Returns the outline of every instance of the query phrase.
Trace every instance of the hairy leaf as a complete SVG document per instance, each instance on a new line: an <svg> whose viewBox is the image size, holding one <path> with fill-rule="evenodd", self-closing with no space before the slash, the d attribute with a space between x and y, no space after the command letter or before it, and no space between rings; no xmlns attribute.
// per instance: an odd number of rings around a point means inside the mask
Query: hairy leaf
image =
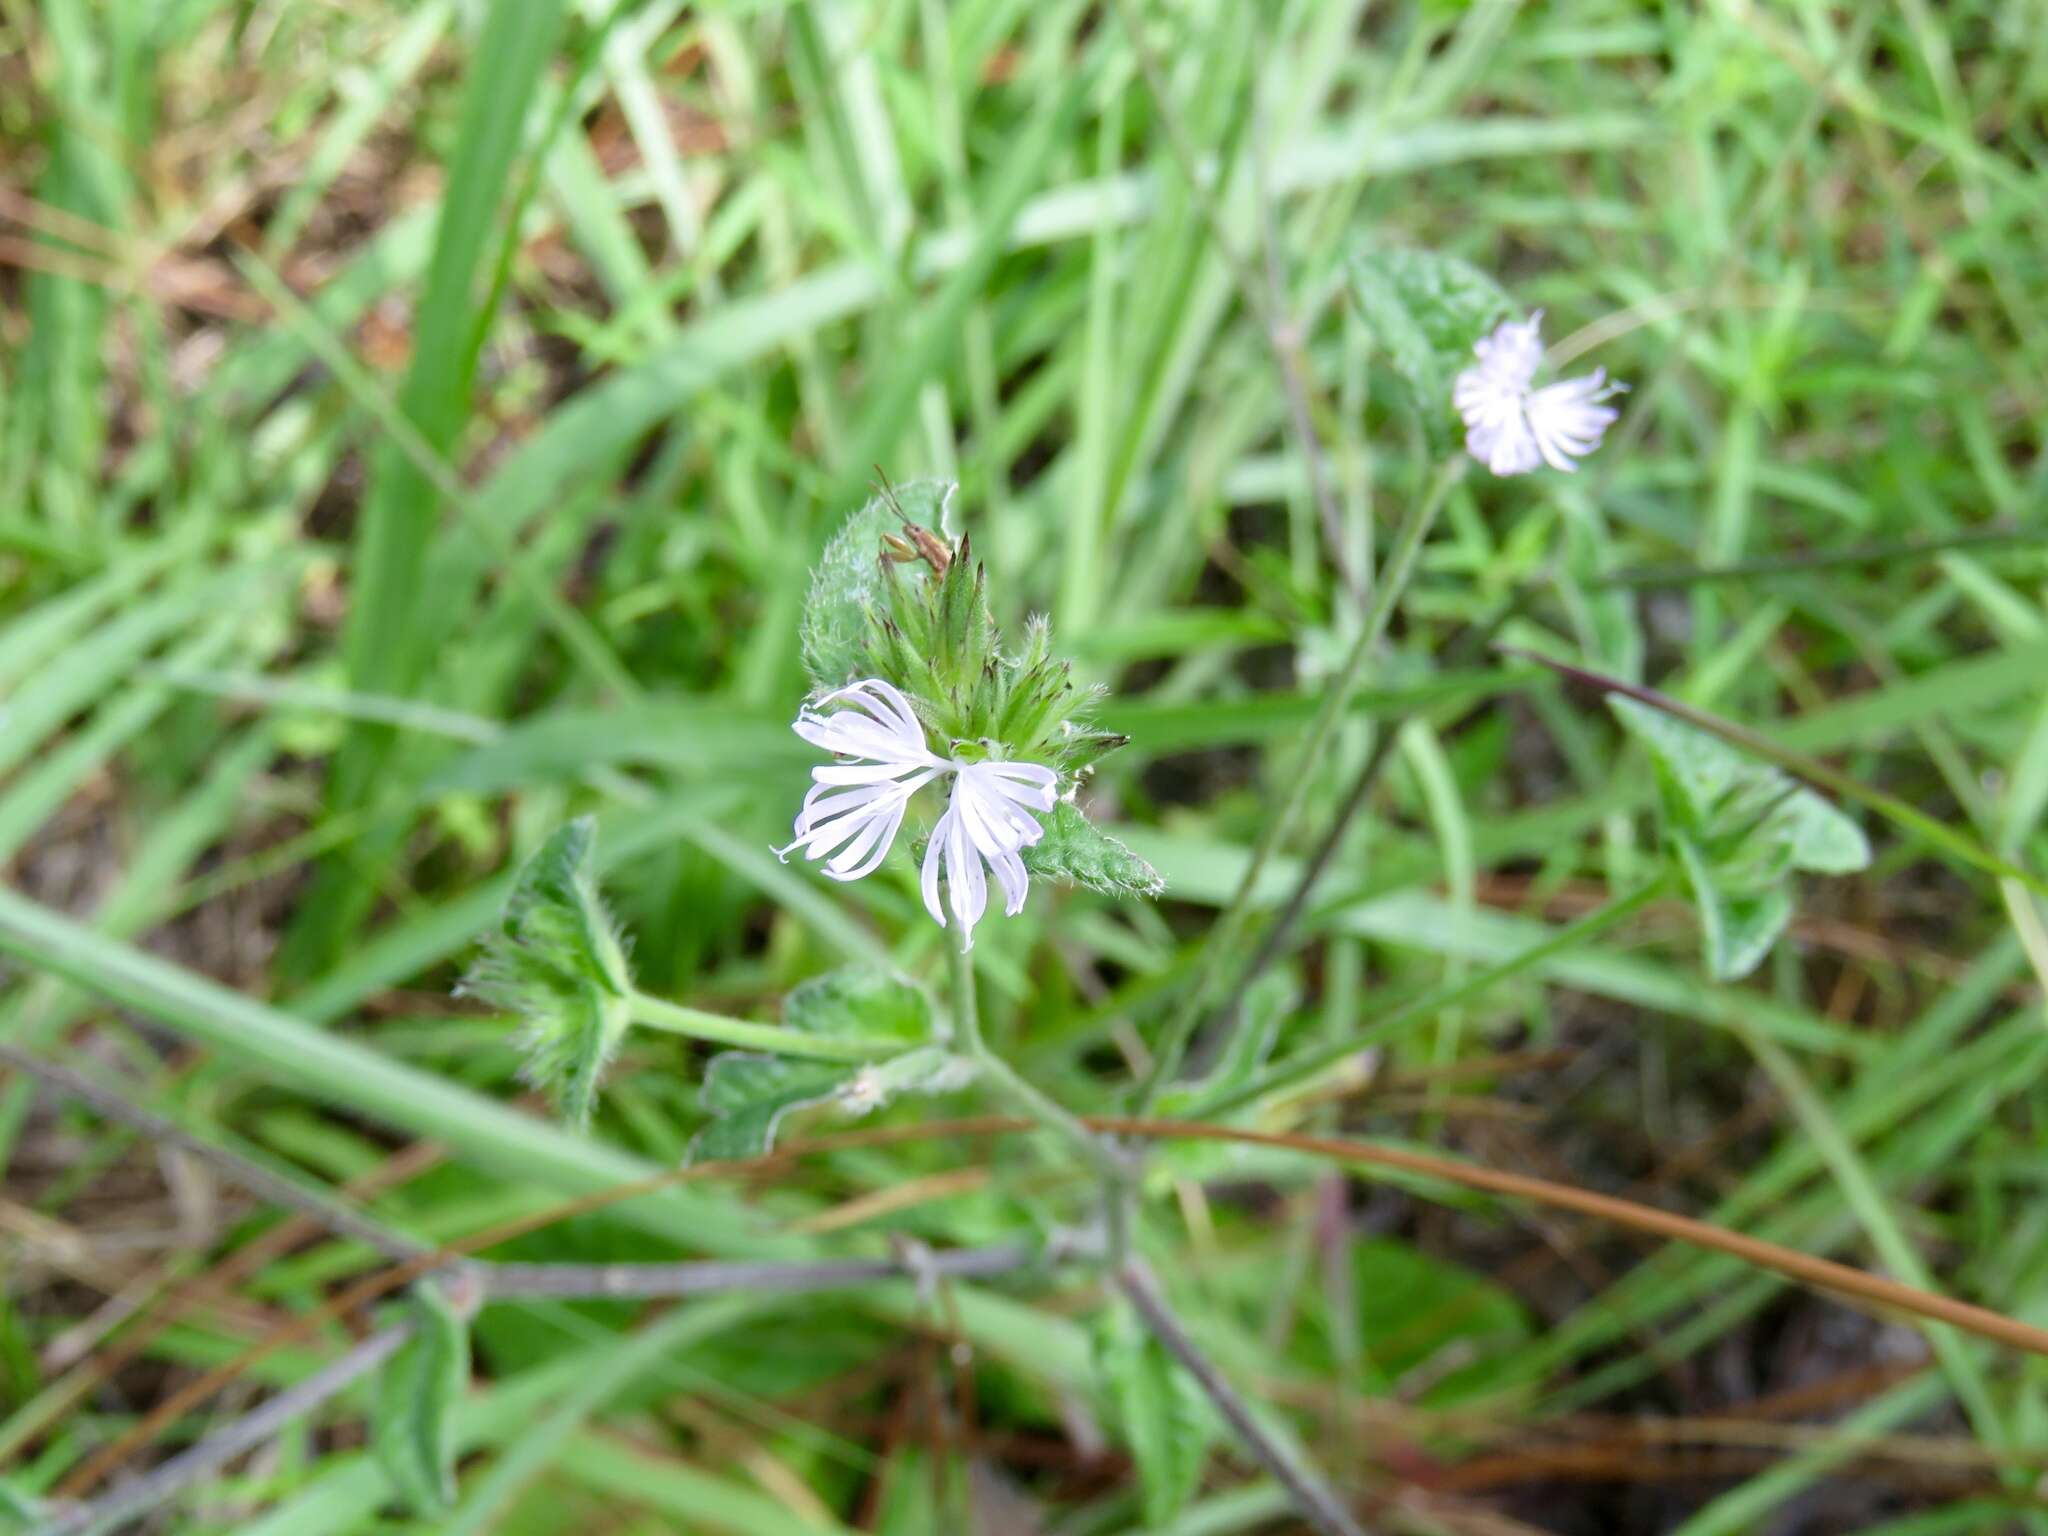
<svg viewBox="0 0 2048 1536"><path fill-rule="evenodd" d="M456 1496L454 1415L468 1384L471 1366L468 1323L437 1285L428 1280L415 1286L410 1307L413 1332L382 1370L370 1425L373 1452L402 1501L422 1517L441 1513L452 1505Z"/></svg>
<svg viewBox="0 0 2048 1536"><path fill-rule="evenodd" d="M1452 440L1455 416L1450 402L1455 375L1471 363L1473 344L1515 311L1507 295L1493 279L1460 259L1425 250L1374 244L1354 253L1349 264L1352 294L1392 366L1405 382L1432 444L1440 448Z"/></svg>
<svg viewBox="0 0 2048 1536"><path fill-rule="evenodd" d="M629 1003L632 987L625 950L590 873L595 823L585 816L560 828L521 868L498 929L483 939L483 952L458 989L523 1018L524 1078L547 1093L563 1118L579 1126L588 1123L605 1070L630 1025Z"/></svg>
<svg viewBox="0 0 2048 1536"><path fill-rule="evenodd" d="M1757 967L1789 922L1793 909L1787 881L1795 869L1836 875L1866 868L1872 854L1862 830L1837 808L1772 765L1760 763L1716 737L1637 700L1615 695L1608 701L1620 721L1649 750L1657 777L1666 850L1681 872L1699 913L1709 973L1719 980L1739 979Z"/></svg>
<svg viewBox="0 0 2048 1536"><path fill-rule="evenodd" d="M786 1025L809 1033L901 1041L907 1046L925 1043L936 1035L935 1014L927 995L911 982L878 966L852 965L812 978L798 985L786 998L782 1016Z"/></svg>
<svg viewBox="0 0 2048 1536"><path fill-rule="evenodd" d="M1032 876L1070 882L1112 895L1154 897L1164 889L1164 882L1156 870L1117 839L1097 828L1073 803L1062 800L1042 821L1046 834L1037 845L1023 850L1022 857Z"/></svg>
<svg viewBox="0 0 2048 1536"><path fill-rule="evenodd" d="M1125 1306L1109 1312L1097 1334L1096 1363L1105 1394L1139 1475L1146 1531L1163 1530L1176 1518L1197 1489L1216 1426L1203 1390Z"/></svg>

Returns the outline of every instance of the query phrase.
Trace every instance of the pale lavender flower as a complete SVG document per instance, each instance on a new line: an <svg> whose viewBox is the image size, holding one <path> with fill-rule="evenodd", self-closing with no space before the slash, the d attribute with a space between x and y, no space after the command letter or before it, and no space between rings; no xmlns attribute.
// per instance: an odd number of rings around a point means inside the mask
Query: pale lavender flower
<svg viewBox="0 0 2048 1536"><path fill-rule="evenodd" d="M914 792L942 776L952 776L952 795L927 847L921 873L924 904L936 922L947 927L947 905L963 929L963 947L972 948L972 930L986 911L988 873L993 872L1009 916L1021 912L1028 892L1028 876L1019 854L1045 835L1033 812L1051 812L1057 800L1054 770L1030 763L1002 761L964 762L931 753L923 727L905 696L885 680L867 678L801 709L793 729L808 742L851 761L818 766L794 827L795 841L777 852L784 859L799 847L831 877L849 882L873 872L886 857ZM943 873L949 901L942 907L938 883Z"/></svg>
<svg viewBox="0 0 2048 1536"><path fill-rule="evenodd" d="M792 727L799 736L824 750L860 761L814 767L813 782L794 825L795 841L777 852L780 858L801 847L809 860L825 860L824 873L843 881L857 880L879 867L892 844L912 794L952 766L928 750L923 729L905 696L885 680L866 679L827 695L817 706L804 706ZM823 710L834 703L846 706L827 714Z"/></svg>
<svg viewBox="0 0 2048 1536"><path fill-rule="evenodd" d="M1056 776L1050 768L1021 762L993 761L955 764L953 797L930 839L921 870L922 895L927 911L943 928L948 922L938 894L942 867L951 911L963 930L963 948L972 948L972 930L987 908L987 884L984 862L1003 892L1005 915L1021 913L1028 891L1028 876L1019 853L1040 841L1045 831L1032 812L1051 812L1056 802Z"/></svg>
<svg viewBox="0 0 2048 1536"><path fill-rule="evenodd" d="M1603 368L1589 375L1531 390L1542 355L1539 309L1526 322L1506 321L1474 345L1477 363L1457 375L1452 402L1467 426L1466 450L1496 475L1509 476L1533 471L1541 462L1568 473L1575 468L1574 459L1591 453L1619 412L1602 403L1627 387L1607 379Z"/></svg>

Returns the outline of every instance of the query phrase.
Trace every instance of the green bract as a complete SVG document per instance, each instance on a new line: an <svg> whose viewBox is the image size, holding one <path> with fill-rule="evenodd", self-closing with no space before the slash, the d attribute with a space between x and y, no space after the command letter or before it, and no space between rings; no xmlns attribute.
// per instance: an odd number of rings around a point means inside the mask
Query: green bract
<svg viewBox="0 0 2048 1536"><path fill-rule="evenodd" d="M1841 811L1775 767L1755 761L1714 736L1637 700L1615 695L1608 702L1622 723L1650 751L1658 782L1665 849L1685 879L1700 914L1710 974L1721 980L1739 979L1760 964L1793 912L1788 880L1794 871L1841 875L1866 868L1872 855L1862 830Z"/></svg>
<svg viewBox="0 0 2048 1536"><path fill-rule="evenodd" d="M523 1077L549 1095L561 1115L580 1126L588 1122L605 1069L630 1025L631 977L624 949L589 869L595 821L585 816L560 827L521 868L498 929L483 938L483 954L463 982L461 990L525 1019Z"/></svg>

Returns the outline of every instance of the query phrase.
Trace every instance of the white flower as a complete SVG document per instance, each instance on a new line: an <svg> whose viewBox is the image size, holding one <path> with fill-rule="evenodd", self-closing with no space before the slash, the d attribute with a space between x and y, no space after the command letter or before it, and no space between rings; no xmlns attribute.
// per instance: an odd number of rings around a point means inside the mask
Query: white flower
<svg viewBox="0 0 2048 1536"><path fill-rule="evenodd" d="M955 780L952 798L929 841L921 872L922 895L927 910L942 928L948 923L939 898L939 879L943 867L950 909L963 928L963 948L972 948L972 930L987 908L987 884L983 863L993 872L1005 898L1005 915L1021 913L1028 891L1028 878L1019 851L1040 841L1045 832L1031 811L1050 812L1056 802L1056 776L1050 768L1019 762L991 761L978 763L954 763Z"/></svg>
<svg viewBox="0 0 2048 1536"><path fill-rule="evenodd" d="M795 842L777 851L780 858L801 847L810 860L825 859L825 873L842 881L856 880L875 870L887 855L913 793L952 766L928 751L923 730L904 695L884 680L870 679L854 683L801 710L792 728L805 740L832 753L863 760L817 767L794 826ZM823 707L841 702L848 706L826 715Z"/></svg>
<svg viewBox="0 0 2048 1536"><path fill-rule="evenodd" d="M944 874L952 916L961 923L966 948L987 904L987 871L992 871L1003 892L1008 916L1023 910L1029 881L1019 853L1044 837L1034 814L1055 808L1057 779L1052 769L1029 763L1001 761L965 762L931 753L922 727L904 694L882 679L866 679L839 690L802 709L792 728L810 743L852 761L817 767L794 827L795 841L777 852L783 858L800 847L833 878L848 881L870 874L885 859L915 791L943 775L954 779L951 800L932 835L921 870L924 905L941 927L948 926L938 887Z"/></svg>
<svg viewBox="0 0 2048 1536"><path fill-rule="evenodd" d="M1466 450L1496 475L1507 476L1533 471L1541 462L1568 473L1575 468L1573 459L1591 453L1618 412L1602 403L1627 387L1608 380L1602 368L1587 376L1530 390L1542 356L1540 309L1526 322L1506 321L1474 345L1477 363L1457 375L1452 399L1467 428Z"/></svg>

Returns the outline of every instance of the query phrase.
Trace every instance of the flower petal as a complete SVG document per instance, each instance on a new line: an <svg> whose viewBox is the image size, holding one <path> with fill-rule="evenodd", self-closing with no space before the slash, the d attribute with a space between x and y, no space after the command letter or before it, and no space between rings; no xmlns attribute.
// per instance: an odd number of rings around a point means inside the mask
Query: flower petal
<svg viewBox="0 0 2048 1536"><path fill-rule="evenodd" d="M929 840L922 865L920 882L922 899L929 914L941 928L947 927L947 919L939 895L939 884L944 848L950 835L950 824L955 811L950 807L942 815Z"/></svg>
<svg viewBox="0 0 2048 1536"><path fill-rule="evenodd" d="M1008 916L1016 916L1023 910L1029 887L1028 873L1017 854L1010 852L999 852L989 858L990 867L1005 896L1004 912Z"/></svg>
<svg viewBox="0 0 2048 1536"><path fill-rule="evenodd" d="M962 949L972 949L972 930L986 911L987 886L980 856L968 833L966 819L956 814L952 819L946 847L946 869L949 905L963 932Z"/></svg>

